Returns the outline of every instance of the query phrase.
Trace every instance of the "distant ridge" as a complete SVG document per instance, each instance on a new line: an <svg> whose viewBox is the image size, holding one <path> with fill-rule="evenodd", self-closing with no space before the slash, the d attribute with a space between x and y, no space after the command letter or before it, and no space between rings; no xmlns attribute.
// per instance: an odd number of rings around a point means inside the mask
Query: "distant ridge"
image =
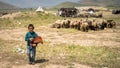
<svg viewBox="0 0 120 68"><path fill-rule="evenodd" d="M5 3L0 1L0 9L13 9L18 8L18 7L11 5L7 3Z"/></svg>
<svg viewBox="0 0 120 68"><path fill-rule="evenodd" d="M68 2L64 2L53 7L56 8L64 8L62 7L66 8L64 7L69 7L72 8L70 7L82 6L78 3L72 2L66 1Z"/></svg>
<svg viewBox="0 0 120 68"><path fill-rule="evenodd" d="M79 3L79 4L89 6L120 6L120 0L80 0Z"/></svg>
<svg viewBox="0 0 120 68"><path fill-rule="evenodd" d="M64 2L53 7L56 8L68 7L72 7L83 6L105 6L116 7L120 7L120 0L81 0L75 3L76 2L67 2L69 1L65 2Z"/></svg>

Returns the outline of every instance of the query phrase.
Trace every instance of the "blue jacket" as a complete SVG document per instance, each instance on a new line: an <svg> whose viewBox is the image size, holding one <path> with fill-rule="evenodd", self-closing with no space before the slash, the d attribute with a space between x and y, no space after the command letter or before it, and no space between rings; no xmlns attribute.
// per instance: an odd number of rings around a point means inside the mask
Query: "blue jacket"
<svg viewBox="0 0 120 68"><path fill-rule="evenodd" d="M32 32L33 33L27 32L25 37L25 41L27 41L27 46L30 46L30 38L35 38L39 35L36 34L38 33Z"/></svg>

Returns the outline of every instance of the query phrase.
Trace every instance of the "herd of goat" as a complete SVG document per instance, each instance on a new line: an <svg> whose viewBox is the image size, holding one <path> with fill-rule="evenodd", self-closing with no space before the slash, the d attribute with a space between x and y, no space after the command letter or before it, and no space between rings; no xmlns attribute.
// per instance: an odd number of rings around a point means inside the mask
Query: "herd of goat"
<svg viewBox="0 0 120 68"><path fill-rule="evenodd" d="M90 20L86 19L74 20L64 19L62 20L58 20L54 22L56 23L51 24L51 28L72 28L83 31L84 32L88 32L88 30L94 30L95 31L100 30L104 30L106 28L112 28L116 26L116 22L113 20L104 20L98 21L100 20L94 19Z"/></svg>
<svg viewBox="0 0 120 68"><path fill-rule="evenodd" d="M99 13L91 13L93 14L88 13L84 13L82 14L78 14L77 18L78 17L87 18L93 17L94 18L102 18L103 16L103 14L101 13L97 14Z"/></svg>

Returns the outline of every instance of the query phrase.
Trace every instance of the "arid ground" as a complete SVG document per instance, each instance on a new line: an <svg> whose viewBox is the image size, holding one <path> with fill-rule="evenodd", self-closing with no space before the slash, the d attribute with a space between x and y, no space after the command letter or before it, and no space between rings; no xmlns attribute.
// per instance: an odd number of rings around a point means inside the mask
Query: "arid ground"
<svg viewBox="0 0 120 68"><path fill-rule="evenodd" d="M38 13L39 15L32 11L33 12L21 12L13 14L13 18L11 15L5 16L2 18L0 18L0 68L120 68L120 64L119 66L120 60L120 15L113 15L109 13L111 12L105 12L104 15L104 19L111 19L115 20L117 24L116 28L107 28L104 30L94 31L90 30L89 32L83 32L73 29L68 28L68 29L63 28L59 29L55 28L51 28L50 29L49 24L56 22L54 21L58 19L62 19L61 17L57 17L51 14ZM29 65L26 53L26 43L24 40L25 35L28 30L27 31L27 26L29 23L33 23L35 26L35 30L38 34L38 35L42 36L43 40L44 40L44 44L39 44L37 47L36 64L34 65ZM23 52L18 51L18 47L19 48L23 50ZM75 18L78 19L80 18Z"/></svg>

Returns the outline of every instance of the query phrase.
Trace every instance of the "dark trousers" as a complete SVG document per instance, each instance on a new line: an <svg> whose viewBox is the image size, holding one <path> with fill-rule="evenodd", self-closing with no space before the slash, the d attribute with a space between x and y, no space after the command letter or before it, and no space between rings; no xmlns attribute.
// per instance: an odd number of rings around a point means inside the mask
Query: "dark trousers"
<svg viewBox="0 0 120 68"><path fill-rule="evenodd" d="M34 46L27 46L27 51L29 62L35 62L36 50L36 46L32 47Z"/></svg>

